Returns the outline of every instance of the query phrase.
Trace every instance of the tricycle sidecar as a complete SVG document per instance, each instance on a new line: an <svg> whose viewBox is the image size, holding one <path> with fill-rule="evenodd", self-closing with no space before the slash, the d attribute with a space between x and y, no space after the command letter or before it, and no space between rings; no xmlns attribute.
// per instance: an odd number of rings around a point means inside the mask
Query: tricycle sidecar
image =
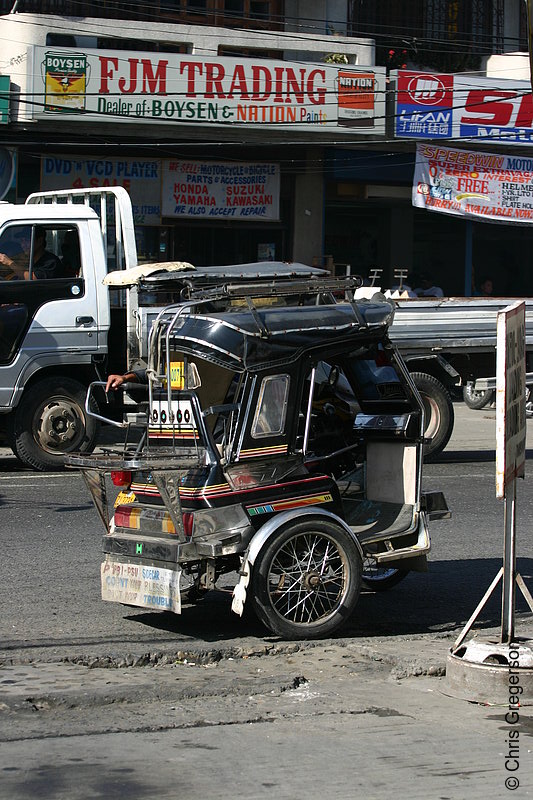
<svg viewBox="0 0 533 800"><path fill-rule="evenodd" d="M150 333L146 433L136 448L70 459L84 474L105 527L101 579L102 599L180 614L182 604L213 588L221 575L236 574L232 607L239 614L248 602L271 631L286 638L310 638L331 635L354 611L362 585L378 589L393 585L411 570L424 570L430 546L428 519L449 515L442 493L422 494L423 405L408 372L386 333L394 310L389 302L354 301L349 280L336 287L348 299L334 302L332 279L312 278L304 288L301 281L259 286L251 283L200 290L160 313ZM121 488L111 513L107 510L106 471Z"/></svg>

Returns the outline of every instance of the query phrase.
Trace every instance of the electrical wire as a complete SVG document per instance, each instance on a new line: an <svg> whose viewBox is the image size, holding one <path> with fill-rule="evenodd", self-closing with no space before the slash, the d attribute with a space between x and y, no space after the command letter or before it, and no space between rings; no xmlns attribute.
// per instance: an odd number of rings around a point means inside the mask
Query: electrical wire
<svg viewBox="0 0 533 800"><path fill-rule="evenodd" d="M461 43L456 40L452 40L448 38L430 37L426 36L422 37L411 37L416 40L416 47L422 50L430 48L432 53L457 53L457 48ZM301 16L289 23L291 26L308 29L312 35L318 34L325 35L328 20L320 20L320 25L315 26L308 24L316 20L310 17L308 23L301 23ZM266 29L259 29L255 31L253 29L228 26L224 29L234 32L239 32L245 36L253 32L257 32L266 39L279 37L280 32ZM490 54L493 48L494 36L489 34L476 33L475 43L483 48L476 53L482 56L486 46L486 54ZM102 18L96 17L89 23L85 20L84 24L91 27L91 33L98 33L98 28L108 31L109 26L113 24L114 18ZM162 13L176 14L176 8L161 6L161 14L150 14L144 6L143 17L149 21L158 22ZM202 28L204 38L220 36L215 29L213 33L208 32L213 26L206 26L188 22L180 22L178 18L175 24ZM364 37L379 38L383 35L380 31L370 30L364 30ZM49 27L46 22L40 22L33 20L17 20L33 26ZM509 42L514 41L520 43L522 37L505 35L505 40ZM293 35L298 40L299 32L285 29L284 33ZM407 38L405 34L398 34L395 27L395 37L402 41ZM465 47L471 48L473 43L471 38L464 41ZM487 37L487 45L479 43L480 37ZM135 30L146 32L146 27L141 24ZM193 10L187 15L193 17L195 13L205 16L202 12L197 12ZM356 33L342 38L362 38ZM301 41L308 41L309 34L301 36ZM281 17L278 22L284 22L287 27L287 18ZM87 3L79 2L81 9L86 8ZM338 22L341 27L350 27L346 23ZM272 17L268 20L275 23L279 20ZM107 20L100 23L93 21L98 19ZM443 45L444 49L440 50L435 45ZM14 16L19 17L23 14L19 12ZM405 40L404 44L409 47L409 42ZM65 17L65 19L77 19L74 17ZM120 11L120 3L115 10ZM222 12L218 12L218 16L223 16ZM167 21L158 24L169 24ZM226 19L232 16L226 14ZM72 6L76 2L71 2Z"/></svg>

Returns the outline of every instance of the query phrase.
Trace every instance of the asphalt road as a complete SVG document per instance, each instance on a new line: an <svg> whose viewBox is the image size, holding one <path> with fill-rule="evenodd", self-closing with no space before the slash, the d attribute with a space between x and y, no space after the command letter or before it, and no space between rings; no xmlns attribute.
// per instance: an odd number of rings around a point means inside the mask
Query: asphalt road
<svg viewBox="0 0 533 800"><path fill-rule="evenodd" d="M424 488L444 490L453 515L452 520L433 523L430 571L412 575L385 594L363 594L349 623L333 640L295 644L279 641L248 616L242 620L231 613L229 595L214 591L197 607L186 607L181 616L135 610L99 600L100 523L77 473L39 475L22 469L6 451L0 452L0 606L0 800L64 800L172 798L213 794L220 798L322 798L326 793L341 799L387 800L394 797L484 800L488 796L529 797L533 792L532 748L533 720L530 707L520 707L520 724L510 725L505 704L478 705L450 696L444 673L447 651L502 564L503 507L494 494L494 411L473 412L458 404L455 434L440 462L425 466ZM533 494L529 477L517 487L518 568L529 587L533 585L533 547L530 534ZM497 638L501 604L496 596L485 606L476 626L476 635ZM533 640L533 619L519 597L516 631ZM526 474L533 468L533 453L529 450Z"/></svg>
<svg viewBox="0 0 533 800"><path fill-rule="evenodd" d="M19 468L18 462L4 451L0 456L0 502L1 536L4 557L0 562L0 604L10 612L0 617L0 658L52 658L80 655L123 655L141 649L166 650L260 645L269 635L253 618L239 619L230 610L230 595L218 591L196 606L186 608L181 616L133 609L100 601L99 591L102 527L80 475L74 472L42 474ZM339 635L343 638L369 636L375 633L394 635L457 630L468 618L502 563L503 503L494 497L494 412L470 411L462 404L456 404L457 421L454 438L439 463L425 465L424 488L443 490L453 514L452 520L435 522L431 524L432 548L429 573L413 573L390 593L363 595L350 622ZM519 569L526 580L533 575L533 548L529 531L533 507L533 491L528 480L519 482L517 509ZM500 605L495 597L487 606L479 623L489 626L498 622ZM520 598L519 610L527 610Z"/></svg>

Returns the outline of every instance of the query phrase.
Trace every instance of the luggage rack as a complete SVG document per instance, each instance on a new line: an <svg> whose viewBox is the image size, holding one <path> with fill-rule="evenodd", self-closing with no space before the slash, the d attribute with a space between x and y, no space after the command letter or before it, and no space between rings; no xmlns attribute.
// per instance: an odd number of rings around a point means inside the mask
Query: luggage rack
<svg viewBox="0 0 533 800"><path fill-rule="evenodd" d="M107 533L110 532L111 518L105 474L115 471L148 471L151 476L174 526L178 540L183 543L186 541L179 490L180 479L192 468L203 464L198 458L198 453L185 454L178 459L167 454L145 456L141 454L116 451L111 451L89 455L78 454L69 456L66 460L67 466L79 468L92 497L93 502Z"/></svg>
<svg viewBox="0 0 533 800"><path fill-rule="evenodd" d="M331 292L353 292L362 285L362 278L358 276L324 277L320 276L303 279L274 279L266 281L246 281L234 283L228 283L214 287L195 287L192 281L188 284L189 292L188 301L207 301L226 298L283 297L288 295L303 294L314 294L318 295Z"/></svg>
<svg viewBox="0 0 533 800"><path fill-rule="evenodd" d="M266 281L245 281L220 285L213 287L195 287L192 280L188 285L190 294L188 299L168 306L160 311L150 332L148 341L149 363L157 363L157 354L164 339L166 347L166 368L164 373L155 376L158 381L164 380L169 373L170 339L184 313L195 312L197 306L220 300L243 300L251 313L261 336L268 337L269 331L259 314L260 308L253 300L260 298L280 298L297 295L314 295L316 305L320 305L319 300L321 295L330 295L328 302L335 303L335 295L343 293L346 301L351 305L356 320L361 328L368 327L358 307L354 293L362 284L362 278L358 276L324 277L320 276L315 278L283 279L274 279Z"/></svg>
<svg viewBox="0 0 533 800"><path fill-rule="evenodd" d="M131 450L104 450L100 453L86 454L71 454L65 458L66 465L84 470L95 470L100 472L123 471L158 471L188 469L196 466L200 467L205 465L205 459L201 456L207 454L200 448L190 453L185 453L180 449L179 456L169 447L168 452L158 453L142 451L138 453Z"/></svg>

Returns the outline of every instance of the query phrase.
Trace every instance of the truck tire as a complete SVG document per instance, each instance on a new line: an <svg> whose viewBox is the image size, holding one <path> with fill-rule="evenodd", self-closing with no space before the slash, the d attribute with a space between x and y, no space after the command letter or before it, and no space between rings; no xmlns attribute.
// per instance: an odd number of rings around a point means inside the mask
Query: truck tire
<svg viewBox="0 0 533 800"><path fill-rule="evenodd" d="M483 408L491 402L494 394L494 389L480 390L474 389L472 384L467 383L463 388L463 400L468 407L474 410L479 410Z"/></svg>
<svg viewBox="0 0 533 800"><path fill-rule="evenodd" d="M424 403L425 415L425 429L424 434L430 441L424 445L424 457L426 461L431 461L445 448L453 431L454 421L454 412L451 398L446 388L440 381L430 374L418 372L413 372L411 375Z"/></svg>
<svg viewBox="0 0 533 800"><path fill-rule="evenodd" d="M49 377L34 385L26 391L15 413L11 445L14 453L24 464L36 470L43 471L60 469L64 468L64 455L77 451L89 453L94 447L98 430L97 421L87 415L85 409L86 388L82 384L68 378Z"/></svg>

